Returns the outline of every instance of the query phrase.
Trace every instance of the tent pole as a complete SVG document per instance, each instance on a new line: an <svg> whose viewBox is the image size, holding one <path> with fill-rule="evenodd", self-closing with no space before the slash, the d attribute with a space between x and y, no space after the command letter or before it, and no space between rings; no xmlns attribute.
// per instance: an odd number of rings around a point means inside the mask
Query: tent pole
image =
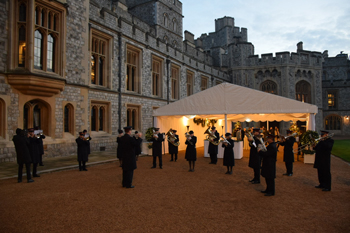
<svg viewBox="0 0 350 233"><path fill-rule="evenodd" d="M227 129L227 123L228 125L227 120L227 114L225 114L225 131L223 135L227 134L225 133L228 132Z"/></svg>
<svg viewBox="0 0 350 233"><path fill-rule="evenodd" d="M267 126L266 131L270 130L269 129L269 121L267 119Z"/></svg>

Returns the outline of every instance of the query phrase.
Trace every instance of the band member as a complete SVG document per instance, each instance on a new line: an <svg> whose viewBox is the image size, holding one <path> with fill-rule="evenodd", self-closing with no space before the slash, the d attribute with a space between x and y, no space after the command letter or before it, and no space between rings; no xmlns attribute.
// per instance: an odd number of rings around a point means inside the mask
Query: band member
<svg viewBox="0 0 350 233"><path fill-rule="evenodd" d="M118 135L116 141L118 143L117 152L117 157L119 160L120 167L122 167L122 160L120 148L121 148L120 145L120 139L124 134L123 135L123 130L119 129L118 130Z"/></svg>
<svg viewBox="0 0 350 233"><path fill-rule="evenodd" d="M136 160L138 160L139 154L140 156L142 149L141 151L142 139L142 133L140 133L137 131L135 131L135 135L133 136L136 142L137 142L137 147L136 145L135 150Z"/></svg>
<svg viewBox="0 0 350 233"><path fill-rule="evenodd" d="M153 143L152 147L153 165L151 168L156 168L156 160L158 156L159 158L159 166L161 170L162 168L162 143L164 140L163 134L160 134L159 132L159 128L154 128L155 132L151 140Z"/></svg>
<svg viewBox="0 0 350 233"><path fill-rule="evenodd" d="M177 130L172 130L173 136L176 138L172 144L169 140L168 142L169 154L171 154L171 160L169 161L174 161L174 154L175 156L175 161L176 163L178 156L177 158L178 150L178 146L173 145L173 144L174 143L175 143L179 142L179 138L178 135L176 135Z"/></svg>
<svg viewBox="0 0 350 233"><path fill-rule="evenodd" d="M130 127L124 127L125 135L123 135L120 139L121 153L123 164L122 162L123 175L123 179L122 183L123 187L130 188L135 188L132 184L134 170L137 168L136 163L136 159L135 148L138 147L138 143L135 139L135 138L131 136L131 129L132 127L128 126Z"/></svg>
<svg viewBox="0 0 350 233"><path fill-rule="evenodd" d="M260 174L261 162L261 158L257 150L259 144L261 144L260 140L257 138L260 137L260 129L258 128L254 128L253 131L253 138L248 138L248 139L250 142L250 152L249 163L249 167L253 168L254 172L254 178L249 182L253 182L251 183L256 184L260 183Z"/></svg>
<svg viewBox="0 0 350 233"><path fill-rule="evenodd" d="M220 136L218 132L216 131L216 127L212 126L211 129L212 133L215 137L214 139L210 139L208 150L208 152L210 155L211 162L208 164L217 164L217 163L218 145L214 145L212 142L218 143Z"/></svg>
<svg viewBox="0 0 350 233"><path fill-rule="evenodd" d="M317 168L318 174L319 185L314 187L318 188L322 188L322 191L331 191L331 173L330 171L331 157L330 157L332 149L334 142L334 140L329 137L328 136L329 132L327 131L321 131L321 137L324 139L319 140L318 144L314 147L316 153L315 158L314 168Z"/></svg>
<svg viewBox="0 0 350 233"><path fill-rule="evenodd" d="M266 186L266 190L260 192L265 193L265 196L271 196L275 195L275 187L276 169L277 151L276 144L274 141L275 136L272 134L268 134L267 138L267 142L270 144L266 147L267 151L265 152L258 149L260 155L261 153L262 157L262 166L261 175L265 177L267 188Z"/></svg>
<svg viewBox="0 0 350 233"><path fill-rule="evenodd" d="M29 142L28 135L24 135L24 133L21 129L17 128L16 131L16 135L14 135L13 139L12 139L15 146L15 148L17 156L18 172L18 183L22 183L22 177L23 165L25 164L26 168L27 180L28 184L35 181L31 179L31 174L30 170L31 160L29 149Z"/></svg>
<svg viewBox="0 0 350 233"><path fill-rule="evenodd" d="M283 161L285 162L286 170L287 170L285 174L282 175L292 176L293 174L293 165L294 159L293 146L296 140L295 138L291 136L293 131L287 130L287 136L289 136L286 140L283 136L281 144L280 142L279 145L284 146L284 154Z"/></svg>
<svg viewBox="0 0 350 233"><path fill-rule="evenodd" d="M77 159L79 163L79 171L87 171L86 166L86 162L88 161L89 149L89 142L86 137L85 139L85 135L83 132L79 132L79 136L76 140L77 146Z"/></svg>
<svg viewBox="0 0 350 233"><path fill-rule="evenodd" d="M224 150L223 165L227 167L227 172L224 174L232 174L232 168L235 164L233 146L234 148L234 142L231 138L231 134L226 132L225 137L227 141L226 143L225 140L222 144L222 147L226 148Z"/></svg>
<svg viewBox="0 0 350 233"><path fill-rule="evenodd" d="M88 156L90 153L90 142L92 139L89 134L88 134L86 129L83 130L84 136L86 139L88 143Z"/></svg>
<svg viewBox="0 0 350 233"><path fill-rule="evenodd" d="M44 155L43 139L45 139L46 138L44 134L43 135L42 131L39 131L39 127L35 127L34 129L34 133L37 137L38 138L40 143L39 148L39 152L40 156L39 161L39 166L44 166L42 161L43 153Z"/></svg>
<svg viewBox="0 0 350 233"><path fill-rule="evenodd" d="M189 132L189 136L187 137L186 138L185 144L187 144L185 156L185 158L188 162L189 160L189 172L194 172L195 162L197 158L196 146L197 138L198 137L194 136L194 132L192 130L190 131Z"/></svg>
<svg viewBox="0 0 350 233"><path fill-rule="evenodd" d="M34 133L34 128L30 128L28 131L29 135L29 150L31 158L33 165L33 177L40 177L37 173L37 168L38 164L40 161L40 153L39 149L41 145L39 140Z"/></svg>

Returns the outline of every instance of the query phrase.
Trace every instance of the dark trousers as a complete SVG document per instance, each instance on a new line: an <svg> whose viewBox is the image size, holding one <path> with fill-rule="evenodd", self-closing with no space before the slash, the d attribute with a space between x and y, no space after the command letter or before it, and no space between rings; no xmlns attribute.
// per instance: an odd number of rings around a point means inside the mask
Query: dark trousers
<svg viewBox="0 0 350 233"><path fill-rule="evenodd" d="M162 167L162 155L158 155L159 159L159 166ZM157 156L153 156L153 167L156 167L156 162Z"/></svg>
<svg viewBox="0 0 350 233"><path fill-rule="evenodd" d="M86 169L86 162L84 161L79 161L79 170Z"/></svg>
<svg viewBox="0 0 350 233"><path fill-rule="evenodd" d="M217 162L217 154L210 154L211 163L212 163L216 164Z"/></svg>
<svg viewBox="0 0 350 233"><path fill-rule="evenodd" d="M275 194L275 178L265 178L267 187L266 189L266 193Z"/></svg>
<svg viewBox="0 0 350 233"><path fill-rule="evenodd" d="M254 172L254 180L260 182L260 167L258 168L253 168Z"/></svg>
<svg viewBox="0 0 350 233"><path fill-rule="evenodd" d="M23 163L19 163L21 164L18 164L18 180L21 181L22 181L22 176L23 166L24 164ZM27 180L30 180L31 178L31 174L30 169L31 165L30 163L26 163L25 165L26 167Z"/></svg>
<svg viewBox="0 0 350 233"><path fill-rule="evenodd" d="M175 161L177 161L177 152L175 155ZM171 161L173 161L173 154L171 154Z"/></svg>
<svg viewBox="0 0 350 233"><path fill-rule="evenodd" d="M36 175L37 175L37 169L38 163L33 163L33 176Z"/></svg>
<svg viewBox="0 0 350 233"><path fill-rule="evenodd" d="M324 188L331 189L331 176L330 169L325 169L319 168L317 169L318 173L318 178L320 185Z"/></svg>
<svg viewBox="0 0 350 233"><path fill-rule="evenodd" d="M122 183L123 187L131 187L132 185L133 176L134 170L123 170L123 178Z"/></svg>
<svg viewBox="0 0 350 233"><path fill-rule="evenodd" d="M287 172L285 173L289 174L293 174L293 162L285 162L285 164Z"/></svg>

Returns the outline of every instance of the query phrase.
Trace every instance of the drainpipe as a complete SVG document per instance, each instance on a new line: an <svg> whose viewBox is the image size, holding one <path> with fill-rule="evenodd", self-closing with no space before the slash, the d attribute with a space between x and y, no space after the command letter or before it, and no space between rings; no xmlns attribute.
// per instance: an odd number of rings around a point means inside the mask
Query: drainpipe
<svg viewBox="0 0 350 233"><path fill-rule="evenodd" d="M118 79L118 115L118 128L121 129L121 119L122 103L121 86L121 78L122 60L122 35L120 32L118 35L118 60L119 64Z"/></svg>
<svg viewBox="0 0 350 233"><path fill-rule="evenodd" d="M169 104L170 100L170 84L169 86L170 80L170 59L167 58L166 60L167 68L167 104Z"/></svg>

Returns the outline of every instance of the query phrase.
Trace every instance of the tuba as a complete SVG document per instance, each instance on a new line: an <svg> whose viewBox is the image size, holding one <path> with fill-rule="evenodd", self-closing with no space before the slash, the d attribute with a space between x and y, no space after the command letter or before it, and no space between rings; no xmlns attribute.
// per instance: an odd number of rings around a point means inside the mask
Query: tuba
<svg viewBox="0 0 350 233"><path fill-rule="evenodd" d="M204 134L208 134L206 137L207 140L214 145L219 145L220 141L217 142L213 141L216 137L210 129L210 127L208 127L208 128L204 133Z"/></svg>
<svg viewBox="0 0 350 233"><path fill-rule="evenodd" d="M173 132L171 128L166 134L167 135L167 139L171 144L175 146L179 146L180 144L180 142L175 142L176 138L177 139L175 135L174 136Z"/></svg>

